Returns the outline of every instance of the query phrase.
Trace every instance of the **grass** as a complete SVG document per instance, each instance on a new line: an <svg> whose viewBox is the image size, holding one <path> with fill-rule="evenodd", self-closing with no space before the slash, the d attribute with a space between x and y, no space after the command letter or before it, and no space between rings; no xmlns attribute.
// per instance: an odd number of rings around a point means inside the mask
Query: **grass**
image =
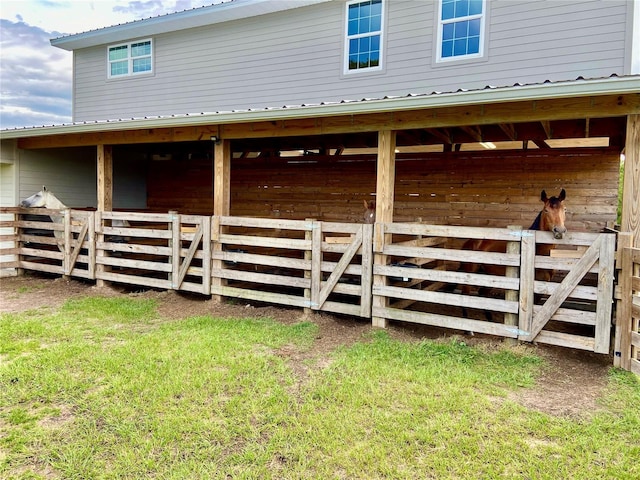
<svg viewBox="0 0 640 480"><path fill-rule="evenodd" d="M505 348L485 352L456 340L402 343L380 331L348 348L325 353L332 360L326 368L312 368L314 360L309 357L308 374L301 377L281 350L303 352L311 348L318 332L313 322L285 325L268 320L199 317L167 322L158 319L153 300L94 297L70 301L55 313L37 311L0 316L0 478L129 479L154 478L170 479L515 478L604 478L640 478L640 383L634 375L614 369L599 411L580 419L560 418L529 410L509 399L509 392L533 387L543 362L540 358Z"/></svg>

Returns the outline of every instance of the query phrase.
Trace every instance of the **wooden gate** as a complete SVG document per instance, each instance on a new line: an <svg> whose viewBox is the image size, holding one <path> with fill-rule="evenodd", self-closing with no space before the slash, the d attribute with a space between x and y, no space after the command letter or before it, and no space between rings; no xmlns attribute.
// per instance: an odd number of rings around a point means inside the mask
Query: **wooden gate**
<svg viewBox="0 0 640 480"><path fill-rule="evenodd" d="M392 223L375 225L383 230L383 244L374 248L381 261L374 265L374 299L373 316L378 319L418 323L444 328L481 333L605 353L609 352L611 329L611 308L613 293L615 234L568 233L563 240L555 240L551 233L514 229L497 229ZM472 251L466 241L476 239L500 242L501 248L493 251Z"/></svg>
<svg viewBox="0 0 640 480"><path fill-rule="evenodd" d="M522 250L519 325L519 339L588 350L600 353L609 353L611 333L615 246L615 234L568 233L563 240L555 240L550 232L538 232L522 238ZM555 245L548 256L536 254L541 245ZM551 322L556 323L555 329L545 329ZM546 280L540 272L551 274Z"/></svg>
<svg viewBox="0 0 640 480"><path fill-rule="evenodd" d="M621 245L619 249L619 285L618 306L616 326L616 337L614 365L633 372L640 376L640 249L631 247L631 236L621 236Z"/></svg>

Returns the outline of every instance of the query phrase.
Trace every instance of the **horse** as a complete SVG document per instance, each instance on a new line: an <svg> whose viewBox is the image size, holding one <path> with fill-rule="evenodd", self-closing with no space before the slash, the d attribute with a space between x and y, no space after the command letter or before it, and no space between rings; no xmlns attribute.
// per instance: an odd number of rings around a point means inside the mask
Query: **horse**
<svg viewBox="0 0 640 480"><path fill-rule="evenodd" d="M364 216L364 224L374 224L375 220L376 212L375 213L376 207L375 200L367 201L363 200L365 209Z"/></svg>
<svg viewBox="0 0 640 480"><path fill-rule="evenodd" d="M548 197L545 190L541 190L540 200L544 203L543 207L529 228L531 230L544 231L548 231L553 233L555 239L562 239L567 231L565 224L566 212L566 208L564 202L566 198L565 188L561 190L558 196ZM462 248L466 250L489 252L505 252L506 247L505 241L476 239L466 241ZM505 267L490 265L480 265L476 263L465 263L461 269L467 273L474 273L480 270L487 274L504 276ZM554 247L553 245L546 244L537 246L537 255L548 255ZM553 272L544 271L537 274L537 279L549 281L553 275ZM463 288L463 293L468 294L470 291L470 286L466 284Z"/></svg>
<svg viewBox="0 0 640 480"><path fill-rule="evenodd" d="M20 202L20 206L26 208L42 208L59 210L63 210L69 208L61 201L49 190L44 185L42 190L28 197ZM64 251L64 236L63 232L56 230L54 234L60 250ZM112 227L129 227L130 225L127 220L112 220ZM51 221L55 223L63 223L63 215L50 215Z"/></svg>

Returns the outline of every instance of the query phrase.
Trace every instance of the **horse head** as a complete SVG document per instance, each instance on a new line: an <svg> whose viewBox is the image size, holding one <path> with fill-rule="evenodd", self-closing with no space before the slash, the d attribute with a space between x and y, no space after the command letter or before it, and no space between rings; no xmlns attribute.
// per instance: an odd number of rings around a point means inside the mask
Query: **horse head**
<svg viewBox="0 0 640 480"><path fill-rule="evenodd" d="M42 190L32 195L21 201L20 206L27 208L42 208L61 209L65 209L66 207L57 197L44 186L43 186Z"/></svg>
<svg viewBox="0 0 640 480"><path fill-rule="evenodd" d="M364 216L364 223L367 224L374 224L375 222L375 211L376 207L375 202L374 200L369 201L363 200L365 209Z"/></svg>
<svg viewBox="0 0 640 480"><path fill-rule="evenodd" d="M544 202L544 207L540 214L540 230L551 231L556 239L562 239L567 230L565 226L566 209L564 203L567 194L563 188L558 196L548 197L544 189L541 193L541 201Z"/></svg>

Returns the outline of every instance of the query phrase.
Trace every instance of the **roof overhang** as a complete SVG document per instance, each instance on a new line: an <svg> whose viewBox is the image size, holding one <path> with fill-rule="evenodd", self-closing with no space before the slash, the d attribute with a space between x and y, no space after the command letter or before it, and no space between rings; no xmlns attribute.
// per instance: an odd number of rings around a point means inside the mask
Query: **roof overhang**
<svg viewBox="0 0 640 480"><path fill-rule="evenodd" d="M446 93L416 94L398 97L388 97L380 99L366 99L309 105L285 106L271 108L151 117L109 120L7 130L0 131L0 138L7 139L69 134L102 132L160 128L232 124L365 114L479 105L485 105L512 102L569 98L592 97L606 95L640 94L640 76L626 76L602 79L582 80L494 88Z"/></svg>
<svg viewBox="0 0 640 480"><path fill-rule="evenodd" d="M263 15L325 2L330 0L233 0L226 2L192 9L161 16L154 17L53 39L50 40L51 45L68 51L112 43L186 29L194 28Z"/></svg>

